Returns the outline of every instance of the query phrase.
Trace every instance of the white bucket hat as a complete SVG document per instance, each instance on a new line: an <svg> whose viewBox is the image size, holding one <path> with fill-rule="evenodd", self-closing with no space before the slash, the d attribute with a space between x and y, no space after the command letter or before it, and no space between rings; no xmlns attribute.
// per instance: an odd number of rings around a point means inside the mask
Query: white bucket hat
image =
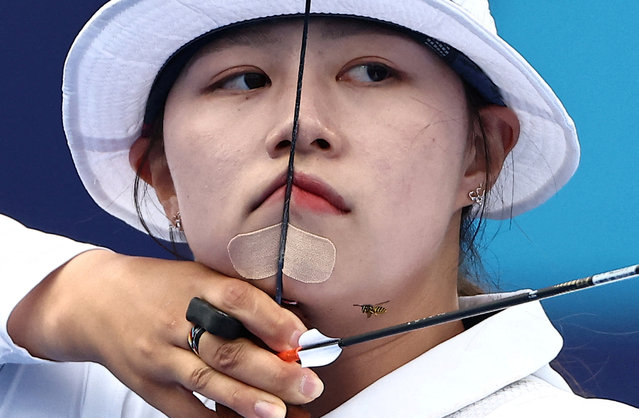
<svg viewBox="0 0 639 418"><path fill-rule="evenodd" d="M65 66L63 85L63 120L69 146L80 177L92 197L103 209L140 230L144 230L138 218L133 197L135 173L129 163L129 148L141 134L147 100L157 74L172 55L187 43L213 30L237 23L261 18L304 14L304 0L113 0L100 9L81 31L70 50ZM487 0L367 0L363 1L313 0L312 13L366 18L398 25L441 41L464 53L499 87L504 103L516 112L521 124L519 141L507 159L501 172L485 201L485 217L502 220L520 214L541 204L558 191L573 175L579 160L579 147L575 126L558 98L538 74L520 55L498 36ZM151 187L143 211L145 221L151 232L158 237L168 239L168 220Z"/></svg>

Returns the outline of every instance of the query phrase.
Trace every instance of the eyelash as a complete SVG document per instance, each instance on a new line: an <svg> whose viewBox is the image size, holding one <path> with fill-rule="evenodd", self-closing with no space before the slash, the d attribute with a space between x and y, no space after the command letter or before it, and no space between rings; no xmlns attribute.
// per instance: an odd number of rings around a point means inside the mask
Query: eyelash
<svg viewBox="0 0 639 418"><path fill-rule="evenodd" d="M212 84L209 89L213 91L218 90L231 90L248 91L270 86L271 82L270 78L264 73L260 71L251 70L247 70L234 73ZM247 88L242 88L238 83L242 83ZM254 83L258 83L254 86L250 85Z"/></svg>
<svg viewBox="0 0 639 418"><path fill-rule="evenodd" d="M349 67L338 74L337 79L339 81L345 80L346 81L354 81L366 84L375 84L382 83L387 80L398 76L397 72L387 65L377 62L364 62ZM347 75L350 73L356 73L360 76L364 75L370 79L370 81L360 80L354 80ZM378 80L372 78L377 78L370 73L374 71L378 76L380 71L384 72L382 78Z"/></svg>
<svg viewBox="0 0 639 418"><path fill-rule="evenodd" d="M379 84L391 79L398 77L398 72L387 65L377 62L363 62L348 67L336 76L336 80L341 81L350 81L368 85L375 84ZM212 84L208 89L212 91L220 90L237 91L249 91L270 86L271 82L270 78L265 73L255 70L247 70L234 73ZM366 77L370 80L357 80L356 77ZM242 84L247 88L242 88L238 83ZM257 83L252 86L253 83Z"/></svg>

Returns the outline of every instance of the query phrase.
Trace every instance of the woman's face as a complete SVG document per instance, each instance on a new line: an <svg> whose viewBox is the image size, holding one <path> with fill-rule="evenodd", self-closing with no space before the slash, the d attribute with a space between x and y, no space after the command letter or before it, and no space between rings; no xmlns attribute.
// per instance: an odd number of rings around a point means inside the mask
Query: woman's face
<svg viewBox="0 0 639 418"><path fill-rule="evenodd" d="M389 299L411 296L430 273L441 270L441 263L457 264L459 211L468 202L467 193L478 185L469 181L467 172L473 158L468 143L468 114L462 84L453 72L424 47L398 33L351 21L322 19L311 21L304 73L295 164L297 183L292 192L289 221L296 227L331 240L336 247L336 263L331 279L321 284L304 284L288 279L284 283L285 297L305 302L344 299L346 303L377 303ZM165 152L188 242L197 260L225 274L237 276L227 253L227 243L235 236L281 223L285 174L289 157L300 48L301 22L297 20L250 27L214 41L198 53L177 80L166 102L164 125ZM272 293L273 278L254 283Z"/></svg>

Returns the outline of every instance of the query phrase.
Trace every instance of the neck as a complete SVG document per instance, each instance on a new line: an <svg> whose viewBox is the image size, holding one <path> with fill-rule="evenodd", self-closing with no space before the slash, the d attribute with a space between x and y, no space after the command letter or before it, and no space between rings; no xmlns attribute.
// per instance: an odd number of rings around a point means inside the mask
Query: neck
<svg viewBox="0 0 639 418"><path fill-rule="evenodd" d="M457 282L459 256L458 229L451 227L431 263L411 272L403 271L400 286L387 286L384 298L390 301L382 306L387 310L383 314L367 316L352 307L354 303L368 303L364 301L355 301L338 294L322 299L319 291L315 293L313 300L308 301L302 309L304 321L309 328L316 328L330 337L348 337L417 319L452 311L458 309ZM339 358L332 364L314 369L325 385L325 392L317 399L304 407L314 416L322 416L336 408L376 381L464 330L462 323L458 321L363 343L344 348ZM383 299L371 301L382 303Z"/></svg>
<svg viewBox="0 0 639 418"><path fill-rule="evenodd" d="M344 348L339 358L332 364L314 369L325 384L325 391L317 400L306 406L313 416L321 416L331 411L379 379L414 359L434 347L464 331L461 321L459 321L354 345ZM434 275L438 280L423 279L424 286L421 290L410 286L410 291L399 295L388 296L393 300L384 306L389 310L382 315L367 317L360 313L350 321L343 320L345 314L334 311L330 313L324 311L315 318L311 315L309 324L334 337L346 337L425 317L458 309L456 282L456 269L447 269L447 274L440 270Z"/></svg>
<svg viewBox="0 0 639 418"><path fill-rule="evenodd" d="M455 322L432 328L400 335L345 348L340 357L333 364L315 369L316 372L325 384L325 391L318 399L305 407L314 416L321 416L334 409L380 378L398 368L439 344L453 337L463 331L462 322Z"/></svg>

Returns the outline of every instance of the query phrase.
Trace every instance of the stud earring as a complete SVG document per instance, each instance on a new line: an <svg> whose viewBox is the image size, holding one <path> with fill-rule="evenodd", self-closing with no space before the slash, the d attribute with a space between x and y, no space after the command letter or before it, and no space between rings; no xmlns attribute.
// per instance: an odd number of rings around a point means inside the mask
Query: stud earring
<svg viewBox="0 0 639 418"><path fill-rule="evenodd" d="M175 246L176 242L185 242L186 238L184 234L183 222L179 211L177 211L175 215L169 224L168 232L169 234L169 240L173 245L173 253L176 254L179 252Z"/></svg>
<svg viewBox="0 0 639 418"><path fill-rule="evenodd" d="M178 232L182 232L184 231L180 212L178 211L177 211L175 217L174 215L173 221L170 225L170 228L173 229L177 230Z"/></svg>
<svg viewBox="0 0 639 418"><path fill-rule="evenodd" d="M481 183L478 188L469 192L468 195L471 201L475 204L479 206L483 204L485 197L486 191L483 186L483 183Z"/></svg>

